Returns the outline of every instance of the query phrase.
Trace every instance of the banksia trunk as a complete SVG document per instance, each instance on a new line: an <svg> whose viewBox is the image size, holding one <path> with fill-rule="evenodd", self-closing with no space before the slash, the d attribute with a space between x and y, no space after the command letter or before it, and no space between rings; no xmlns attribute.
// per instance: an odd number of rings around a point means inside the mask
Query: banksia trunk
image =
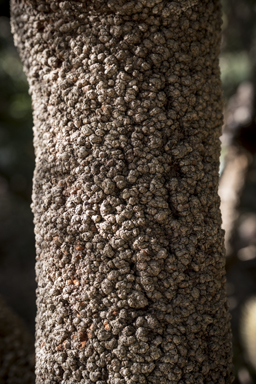
<svg viewBox="0 0 256 384"><path fill-rule="evenodd" d="M225 292L225 260L218 194L219 138L222 122L221 88L218 61L221 19L218 1L184 1L146 0L134 1L114 0L66 1L12 0L12 28L29 83L34 111L34 139L36 158L33 195L33 205L37 252L37 296L36 367L37 383L75 383L120 384L147 383L176 384L231 383L231 345L229 320Z"/></svg>

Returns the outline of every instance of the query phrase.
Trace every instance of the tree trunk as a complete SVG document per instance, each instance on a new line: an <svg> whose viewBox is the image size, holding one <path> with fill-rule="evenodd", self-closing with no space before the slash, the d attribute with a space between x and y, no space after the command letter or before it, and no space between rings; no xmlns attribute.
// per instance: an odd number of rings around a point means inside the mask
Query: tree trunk
<svg viewBox="0 0 256 384"><path fill-rule="evenodd" d="M73 383L120 384L147 383L176 384L231 383L231 339L225 289L225 258L217 189L222 116L221 89L218 61L221 15L218 1L189 1L143 0L137 1L114 0L66 1L12 0L12 30L28 78L34 111L34 139L36 158L33 195L33 205L37 252L37 298L36 367L37 383Z"/></svg>

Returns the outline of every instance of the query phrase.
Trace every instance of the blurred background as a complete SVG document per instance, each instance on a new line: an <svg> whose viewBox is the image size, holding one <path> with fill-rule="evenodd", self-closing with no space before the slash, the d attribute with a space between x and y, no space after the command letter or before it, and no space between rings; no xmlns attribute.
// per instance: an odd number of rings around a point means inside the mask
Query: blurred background
<svg viewBox="0 0 256 384"><path fill-rule="evenodd" d="M226 231L227 267L227 290L232 317L234 360L236 379L235 383L248 384L256 383L256 0L223 0L223 35L220 62L223 83L225 124L223 128L219 192L222 202L223 227ZM24 321L31 333L34 334L35 302L35 285L34 266L35 254L32 215L30 209L34 157L32 139L32 119L31 104L26 80L16 50L13 45L9 22L9 4L7 0L0 0L0 294Z"/></svg>

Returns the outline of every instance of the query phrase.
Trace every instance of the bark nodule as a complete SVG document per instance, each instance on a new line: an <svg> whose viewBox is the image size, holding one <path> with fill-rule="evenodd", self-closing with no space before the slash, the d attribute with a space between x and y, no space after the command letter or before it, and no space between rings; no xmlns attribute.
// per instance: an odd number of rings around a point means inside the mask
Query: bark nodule
<svg viewBox="0 0 256 384"><path fill-rule="evenodd" d="M230 319L225 293L225 254L217 190L222 116L222 96L218 61L221 20L219 2L215 0L193 1L140 0L136 1L114 0L66 1L12 0L12 31L28 78L34 111L34 140L36 159L32 207L34 215L37 253L37 296L36 369L37 383L132 384L136 383L187 384L223 384L232 382Z"/></svg>

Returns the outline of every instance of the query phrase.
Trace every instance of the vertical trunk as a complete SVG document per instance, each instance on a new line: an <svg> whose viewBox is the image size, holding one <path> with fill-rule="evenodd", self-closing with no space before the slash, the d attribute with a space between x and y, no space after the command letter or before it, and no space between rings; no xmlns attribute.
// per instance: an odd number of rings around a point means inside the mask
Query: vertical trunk
<svg viewBox="0 0 256 384"><path fill-rule="evenodd" d="M121 384L143 383L216 384L231 383L231 346L229 321L225 293L225 260L218 194L219 136L222 123L221 89L218 62L221 17L218 1L185 1L145 0L136 1L114 0L66 1L12 0L12 29L28 78L33 102L36 163L34 178L33 203L37 251L37 303L38 307L36 339L37 383L98 383Z"/></svg>

